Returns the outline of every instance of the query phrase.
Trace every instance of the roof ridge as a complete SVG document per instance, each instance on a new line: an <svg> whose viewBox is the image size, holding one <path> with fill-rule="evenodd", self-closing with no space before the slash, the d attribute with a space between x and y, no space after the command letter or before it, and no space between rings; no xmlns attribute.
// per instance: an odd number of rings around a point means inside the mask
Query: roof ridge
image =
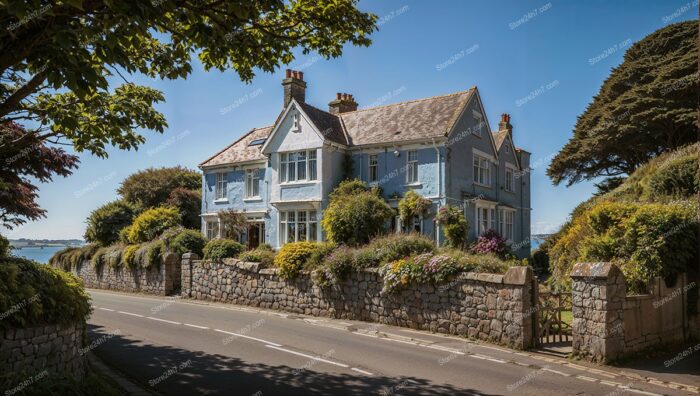
<svg viewBox="0 0 700 396"><path fill-rule="evenodd" d="M343 115L362 112L364 111L373 110L386 107L393 106L423 101L435 99L450 96L461 94L468 93L477 88L473 86L468 89L447 94L437 95L429 97L410 100L383 105L365 108L352 111L342 112L344 113L339 114L339 117L342 117Z"/></svg>

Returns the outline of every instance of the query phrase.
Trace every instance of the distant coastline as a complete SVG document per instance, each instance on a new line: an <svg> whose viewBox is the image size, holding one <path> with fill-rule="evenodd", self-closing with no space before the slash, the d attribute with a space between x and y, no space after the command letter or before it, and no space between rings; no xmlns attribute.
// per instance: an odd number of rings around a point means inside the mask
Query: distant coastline
<svg viewBox="0 0 700 396"><path fill-rule="evenodd" d="M19 239L9 239L9 242L13 250L20 250L28 248L37 249L60 247L78 247L85 244L84 240L76 239L57 240L45 239L33 239L21 238Z"/></svg>

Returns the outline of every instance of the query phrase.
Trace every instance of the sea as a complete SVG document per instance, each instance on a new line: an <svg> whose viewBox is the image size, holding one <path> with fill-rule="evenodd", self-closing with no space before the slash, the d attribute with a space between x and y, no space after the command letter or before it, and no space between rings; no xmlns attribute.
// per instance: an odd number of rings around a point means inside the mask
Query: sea
<svg viewBox="0 0 700 396"><path fill-rule="evenodd" d="M20 249L12 249L11 253L15 256L22 257L32 260L36 261L43 264L47 264L49 260L57 251L62 250L65 246L49 246L47 247L24 247Z"/></svg>

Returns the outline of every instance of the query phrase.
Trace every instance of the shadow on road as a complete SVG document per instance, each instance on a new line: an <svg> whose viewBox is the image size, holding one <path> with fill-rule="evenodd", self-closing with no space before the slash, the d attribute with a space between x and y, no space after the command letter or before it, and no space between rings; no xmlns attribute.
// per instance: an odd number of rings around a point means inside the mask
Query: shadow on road
<svg viewBox="0 0 700 396"><path fill-rule="evenodd" d="M146 344L117 335L93 349L105 362L147 387L152 380L160 380L153 388L164 395L186 395L190 394L225 395L399 395L469 395L477 392L442 384L433 384L423 379L410 377L390 377L340 374L315 371L311 369L299 371L298 368L281 365L272 365L244 362L237 358L170 347ZM94 340L112 333L103 327L88 324L88 335Z"/></svg>

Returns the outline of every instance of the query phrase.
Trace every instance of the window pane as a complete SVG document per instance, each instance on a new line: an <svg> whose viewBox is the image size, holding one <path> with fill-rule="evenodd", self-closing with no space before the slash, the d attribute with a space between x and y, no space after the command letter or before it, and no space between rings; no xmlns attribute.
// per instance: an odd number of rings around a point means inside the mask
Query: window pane
<svg viewBox="0 0 700 396"><path fill-rule="evenodd" d="M307 240L307 236L306 229L307 224L302 222L299 222L298 225L298 241L305 241Z"/></svg>
<svg viewBox="0 0 700 396"><path fill-rule="evenodd" d="M287 217L289 222L294 222L295 220L295 212L293 211L289 211L291 212L287 212Z"/></svg>
<svg viewBox="0 0 700 396"><path fill-rule="evenodd" d="M309 221L314 222L318 221L317 220L317 213L314 209L314 211L309 211Z"/></svg>
<svg viewBox="0 0 700 396"><path fill-rule="evenodd" d="M309 175L308 179L311 180L316 180L317 178L317 163L316 158L317 154L315 150L311 150L308 154L308 159Z"/></svg>
<svg viewBox="0 0 700 396"><path fill-rule="evenodd" d="M307 212L305 211L301 211L297 212L298 219L297 217L297 222L306 222L307 214Z"/></svg>
<svg viewBox="0 0 700 396"><path fill-rule="evenodd" d="M309 227L308 240L311 241L316 241L317 239L317 223L313 222L311 222L310 224L309 222Z"/></svg>
<svg viewBox="0 0 700 396"><path fill-rule="evenodd" d="M287 228L287 242L295 242L295 234L296 224L294 223L288 223Z"/></svg>
<svg viewBox="0 0 700 396"><path fill-rule="evenodd" d="M280 164L280 180L281 182L285 182L287 179L287 164L288 163L284 162Z"/></svg>
<svg viewBox="0 0 700 396"><path fill-rule="evenodd" d="M307 160L303 159L299 161L297 163L297 180L306 180L306 161Z"/></svg>
<svg viewBox="0 0 700 396"><path fill-rule="evenodd" d="M296 169L295 164L294 162L290 162L288 169L288 176L287 181L291 181L289 182L295 181L297 180L296 175Z"/></svg>

